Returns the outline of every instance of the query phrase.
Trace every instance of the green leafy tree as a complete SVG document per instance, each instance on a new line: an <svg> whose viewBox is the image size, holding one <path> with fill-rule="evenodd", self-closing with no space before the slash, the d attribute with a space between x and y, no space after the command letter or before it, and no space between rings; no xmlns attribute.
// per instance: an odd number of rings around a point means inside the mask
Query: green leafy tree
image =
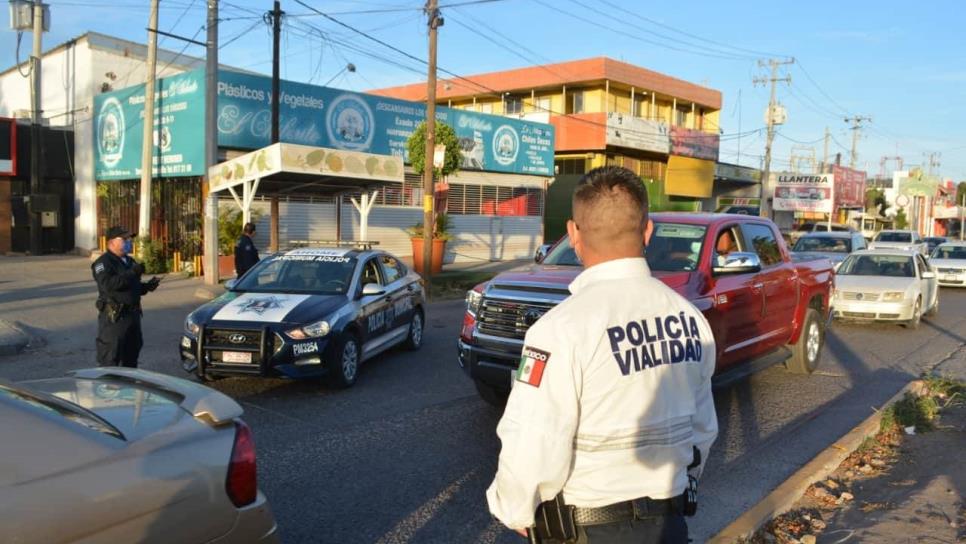
<svg viewBox="0 0 966 544"><path fill-rule="evenodd" d="M966 197L966 181L962 181L957 186L957 196L956 201L958 205L962 205L964 197Z"/></svg>
<svg viewBox="0 0 966 544"><path fill-rule="evenodd" d="M434 169L436 177L446 176L459 170L462 159L459 140L453 128L444 123L437 122L435 128L435 144L440 145L445 145L446 149L443 167ZM424 121L416 129L407 142L407 148L410 162L414 170L420 173L424 171L426 158L426 125Z"/></svg>
<svg viewBox="0 0 966 544"><path fill-rule="evenodd" d="M243 230L243 214L241 210L233 207L223 207L219 210L218 231L218 240L219 254L224 255L233 255L235 245ZM256 210L251 210L251 222L257 223L262 214Z"/></svg>
<svg viewBox="0 0 966 544"><path fill-rule="evenodd" d="M894 225L896 229L906 229L908 225L908 220L904 209L901 209L896 213Z"/></svg>

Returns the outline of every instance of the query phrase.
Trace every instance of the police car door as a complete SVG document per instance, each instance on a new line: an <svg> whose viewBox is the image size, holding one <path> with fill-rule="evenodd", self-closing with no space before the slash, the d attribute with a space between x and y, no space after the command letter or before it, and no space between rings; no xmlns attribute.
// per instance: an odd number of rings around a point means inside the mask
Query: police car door
<svg viewBox="0 0 966 544"><path fill-rule="evenodd" d="M390 297L391 312L394 316L392 330L398 333L401 327L408 327L413 314L414 287L406 277L405 267L393 256L386 254L381 254L379 259L384 275L387 293Z"/></svg>
<svg viewBox="0 0 966 544"><path fill-rule="evenodd" d="M388 334L392 327L391 307L390 302L391 298L388 291L380 295L362 296L362 291L365 286L372 283L385 286L383 273L377 257L371 257L362 265L357 290L359 300L361 323L363 333L362 344L363 358L368 353L378 349L386 343Z"/></svg>

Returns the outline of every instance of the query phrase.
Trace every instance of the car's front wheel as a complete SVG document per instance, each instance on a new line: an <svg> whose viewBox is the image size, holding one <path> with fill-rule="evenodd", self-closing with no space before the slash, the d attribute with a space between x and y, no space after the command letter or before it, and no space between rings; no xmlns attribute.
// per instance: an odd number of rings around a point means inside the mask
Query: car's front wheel
<svg viewBox="0 0 966 544"><path fill-rule="evenodd" d="M918 329L920 325L922 316L922 302L921 297L916 300L913 311L912 318L905 323L906 328L914 330Z"/></svg>
<svg viewBox="0 0 966 544"><path fill-rule="evenodd" d="M424 318L422 312L417 308L414 312L410 324L407 338L405 344L406 348L413 351L418 350L421 348L423 340L424 328Z"/></svg>
<svg viewBox="0 0 966 544"><path fill-rule="evenodd" d="M356 381L361 360L361 352L359 343L356 337L350 333L344 333L335 344L331 357L328 377L330 382L335 386L343 388L352 386Z"/></svg>

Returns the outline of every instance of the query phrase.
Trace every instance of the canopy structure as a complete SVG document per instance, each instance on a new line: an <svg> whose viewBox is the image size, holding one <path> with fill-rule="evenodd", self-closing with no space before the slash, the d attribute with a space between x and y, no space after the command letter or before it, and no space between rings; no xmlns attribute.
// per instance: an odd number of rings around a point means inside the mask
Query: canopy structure
<svg viewBox="0 0 966 544"><path fill-rule="evenodd" d="M387 182L404 182L404 165L401 157L282 143L277 143L212 166L209 170L209 193L228 191L243 213L243 222L250 222L252 201L259 192L273 197L290 196L330 196L361 192L360 200L350 199L360 215L359 240L367 240L368 217L380 187ZM275 215L277 211L273 210L272 227L274 232L278 224ZM277 231L273 233L273 239L277 240Z"/></svg>

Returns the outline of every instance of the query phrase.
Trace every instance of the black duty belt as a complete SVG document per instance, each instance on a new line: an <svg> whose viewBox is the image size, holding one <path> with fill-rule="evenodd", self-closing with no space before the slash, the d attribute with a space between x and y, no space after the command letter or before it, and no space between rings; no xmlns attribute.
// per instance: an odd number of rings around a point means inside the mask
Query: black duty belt
<svg viewBox="0 0 966 544"><path fill-rule="evenodd" d="M672 498L657 500L648 498L644 498L621 502L601 507L574 507L573 514L575 523L584 526L607 524L649 517L655 517L671 515L682 515L684 511L684 496L680 495Z"/></svg>

